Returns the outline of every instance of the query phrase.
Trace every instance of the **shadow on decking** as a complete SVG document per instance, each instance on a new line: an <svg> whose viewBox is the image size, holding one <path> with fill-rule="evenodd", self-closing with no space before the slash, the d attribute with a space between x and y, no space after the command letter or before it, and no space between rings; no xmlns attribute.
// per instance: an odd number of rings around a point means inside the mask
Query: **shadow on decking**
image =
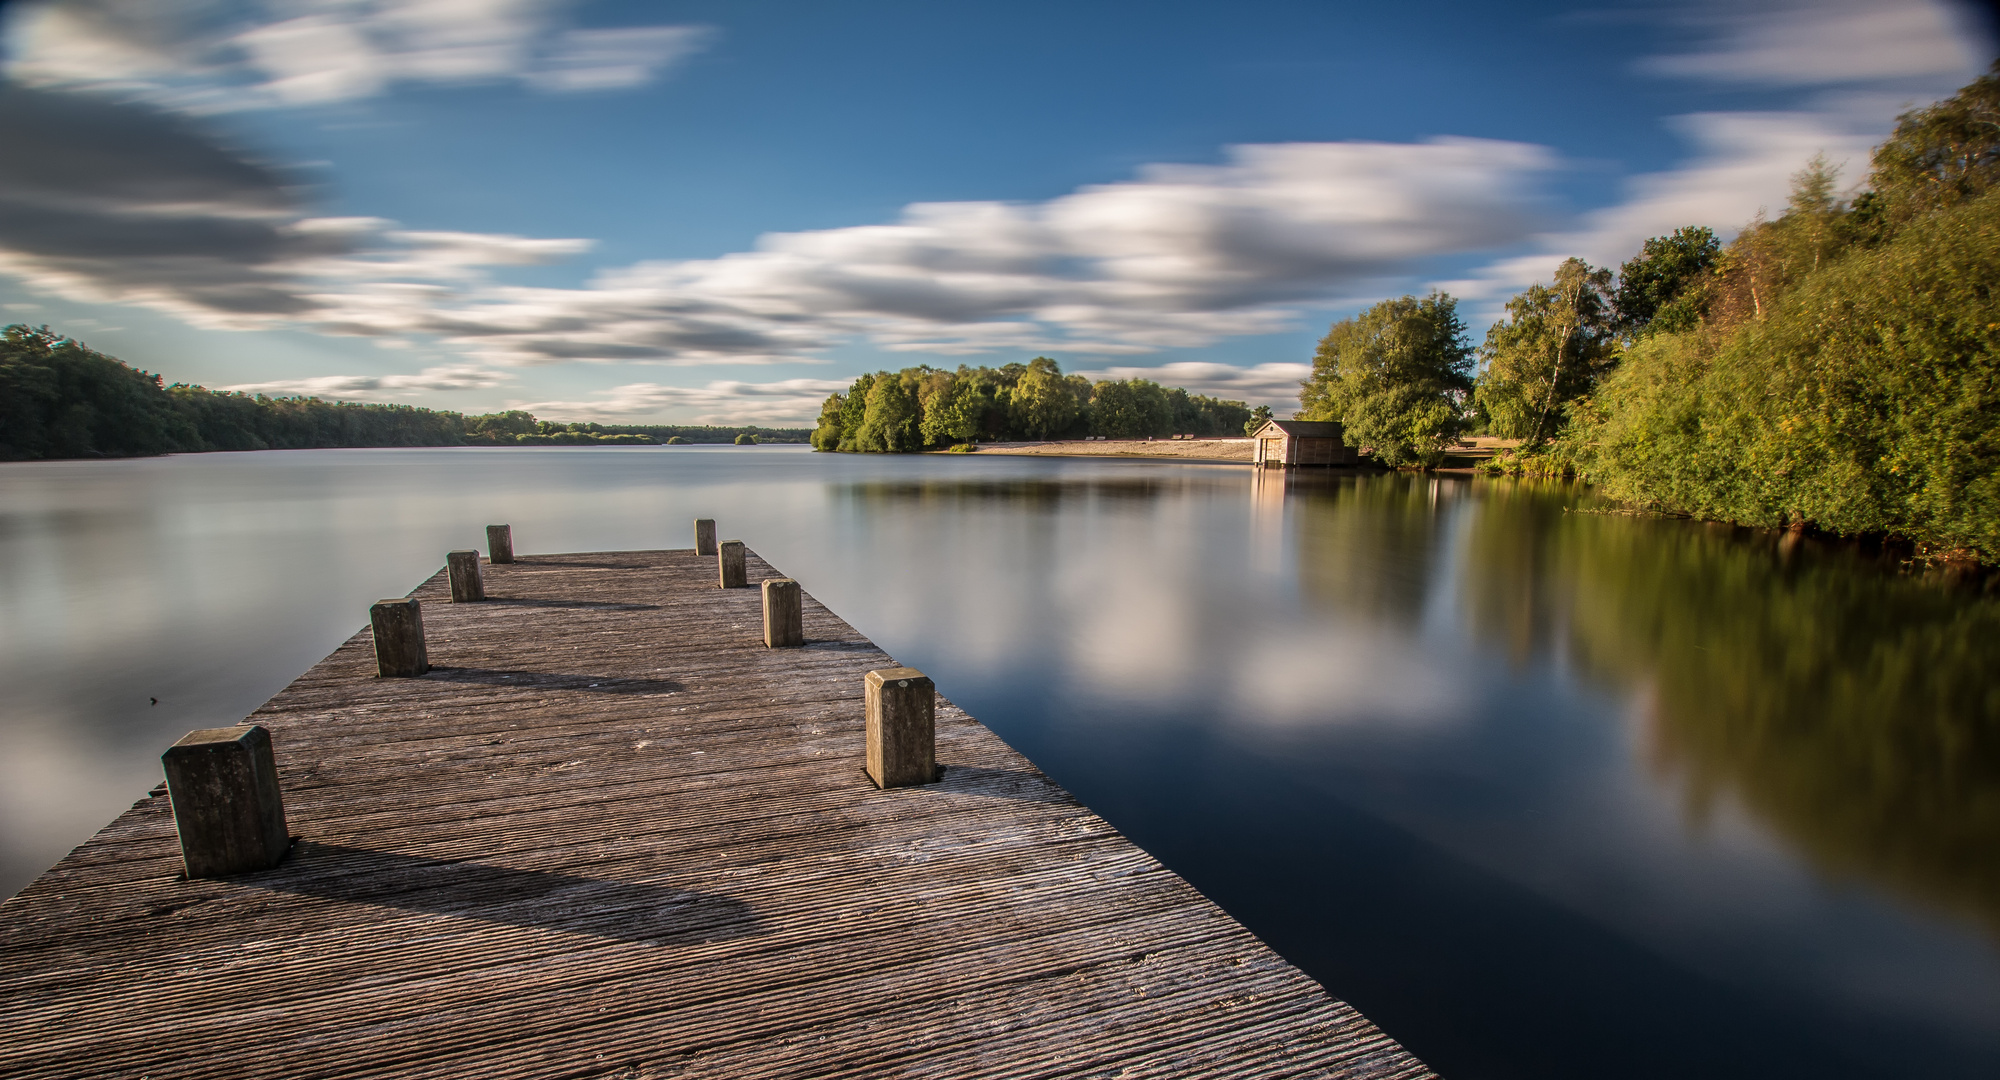
<svg viewBox="0 0 2000 1080"><path fill-rule="evenodd" d="M868 641L821 640L808 638L800 648L809 650L824 651L881 652L880 646Z"/></svg>
<svg viewBox="0 0 2000 1080"><path fill-rule="evenodd" d="M749 904L732 898L659 886L588 878L557 872L515 869L482 863L449 861L298 840L277 869L231 878L235 882L272 891L517 926L653 944L703 944L764 934Z"/></svg>
<svg viewBox="0 0 2000 1080"><path fill-rule="evenodd" d="M1010 800L1081 806L1077 800L1045 777L1035 773L978 767L946 763L943 778L935 786L941 789Z"/></svg>
<svg viewBox="0 0 2000 1080"><path fill-rule="evenodd" d="M471 683L497 686L560 690L576 690L596 693L626 695L648 695L676 693L684 689L684 685L671 680L615 677L611 676L557 674L522 670L435 666L420 678L436 681Z"/></svg>
<svg viewBox="0 0 2000 1080"><path fill-rule="evenodd" d="M657 609L660 605L639 603L600 601L557 600L521 598L489 597L479 603L494 606L620 611Z"/></svg>

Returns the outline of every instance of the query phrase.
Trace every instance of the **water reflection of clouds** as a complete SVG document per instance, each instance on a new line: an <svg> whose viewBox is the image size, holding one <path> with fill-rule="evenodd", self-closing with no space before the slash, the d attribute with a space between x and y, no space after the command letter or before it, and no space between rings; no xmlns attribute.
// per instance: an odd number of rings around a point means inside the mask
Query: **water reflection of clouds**
<svg viewBox="0 0 2000 1080"><path fill-rule="evenodd" d="M1308 634L1306 625L1274 622L1261 634L1245 643L1233 666L1230 698L1241 706L1236 722L1253 726L1378 726L1414 731L1453 726L1464 721L1464 693L1457 681L1437 669L1437 659L1413 652L1406 642L1387 639L1358 624Z"/></svg>
<svg viewBox="0 0 2000 1080"><path fill-rule="evenodd" d="M1201 477L1101 476L861 482L839 487L837 497L892 513L893 531L871 527L875 542L899 553L895 558L935 581L938 571L918 567L942 552L962 552L969 563L949 580L920 590L925 600L885 597L886 614L898 625L949 625L954 662L986 666L1018 655L1023 642L1031 642L1038 674L1093 693L1109 693L1122 699L1157 699L1180 693L1196 658L1198 617L1191 606L1207 522L1188 513L1184 494L1214 485ZM945 604L944 613L918 606Z"/></svg>
<svg viewBox="0 0 2000 1080"><path fill-rule="evenodd" d="M1066 692L1126 716L1130 707L1202 708L1233 723L1257 726L1375 725L1409 730L1451 722L1459 713L1457 682L1411 645L1410 632L1383 632L1385 611L1411 629L1421 613L1434 510L1426 499L1412 520L1382 533L1364 524L1351 536L1355 516L1326 500L1352 499L1367 488L1355 474L1254 473L1246 493L1241 472L1189 472L1139 478L1097 474L858 483L838 487L837 498L887 514L870 527L872 543L901 553L890 558L914 566L935 553L960 551L982 562L943 586L922 588L923 602L891 595L880 600L892 626L950 626L952 662L982 668L1018 655L1023 641L1031 642L1038 673L1061 680ZM1289 564L1285 578L1270 577L1277 564ZM923 609L942 602L950 613Z"/></svg>

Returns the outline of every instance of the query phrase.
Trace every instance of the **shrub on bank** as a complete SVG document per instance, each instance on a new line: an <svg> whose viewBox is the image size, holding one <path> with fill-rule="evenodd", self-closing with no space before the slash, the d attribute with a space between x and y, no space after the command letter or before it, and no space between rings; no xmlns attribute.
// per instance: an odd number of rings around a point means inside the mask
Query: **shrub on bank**
<svg viewBox="0 0 2000 1080"><path fill-rule="evenodd" d="M1909 538L1934 553L1959 553L1988 560L2000 555L2000 200L1990 193L1914 222L1884 245L1852 251L1769 304L1765 318L1747 320L1727 333L1662 334L1636 344L1584 409L1572 443L1586 476L1614 497L1653 508L1764 527L1806 524L1838 534L1889 533Z"/></svg>

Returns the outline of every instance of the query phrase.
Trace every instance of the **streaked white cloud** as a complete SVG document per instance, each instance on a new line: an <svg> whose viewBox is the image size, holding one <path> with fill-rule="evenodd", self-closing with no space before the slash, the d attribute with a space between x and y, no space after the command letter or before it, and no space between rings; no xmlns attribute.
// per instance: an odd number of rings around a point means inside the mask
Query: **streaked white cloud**
<svg viewBox="0 0 2000 1080"><path fill-rule="evenodd" d="M668 365L793 363L835 344L862 340L893 351L962 355L1001 350L1120 356L1280 330L1294 323L1295 306L1367 291L1432 256L1503 246L1527 236L1536 218L1538 177L1554 163L1542 148L1484 139L1257 145L1228 148L1222 165L1147 165L1134 180L1096 185L1041 203L966 202L914 204L889 223L764 236L753 249L710 259L644 262L601 272L580 288L525 287L495 281L492 268L556 261L588 249L590 241L399 229L383 219L307 217L281 174L238 160L186 122L136 106L97 101L91 124L65 123L77 96L15 88L40 119L21 130L24 144L65 141L116 158L116 133L149 118L174 131L173 155L207 164L162 190L101 186L90 214L62 230L0 224L0 268L47 292L152 306L206 327L290 326L387 339L443 343L486 365L643 362ZM0 160L0 192L48 208L75 196L74 178L43 176L24 161ZM134 222L147 222L163 235L135 251ZM107 176L147 175L140 160Z"/></svg>
<svg viewBox="0 0 2000 1080"><path fill-rule="evenodd" d="M153 0L45 0L18 5L9 21L7 75L31 86L111 90L178 109L201 111L328 104L373 97L400 83L458 85L514 80L546 92L622 90L650 82L715 39L711 27L651 26L593 29L567 28L563 0L217 0L169 4Z"/></svg>
<svg viewBox="0 0 2000 1080"><path fill-rule="evenodd" d="M523 402L510 403L509 407L525 409L542 418L566 421L634 422L672 412L680 416L693 409L692 423L754 423L768 425L810 426L816 422L823 402L830 394L847 390L849 381L792 379L766 383L717 380L700 387L682 387L651 383L629 383L587 400Z"/></svg>
<svg viewBox="0 0 2000 1080"><path fill-rule="evenodd" d="M682 59L703 49L716 35L709 27L658 26L611 29L565 31L537 66L526 75L526 80L536 88L557 92L580 92L631 88L649 83Z"/></svg>
<svg viewBox="0 0 2000 1080"><path fill-rule="evenodd" d="M1685 9L1680 17L1713 35L1710 46L1696 51L1651 57L1641 61L1641 70L1661 75L1721 82L1786 86L1815 86L1941 75L1960 82L1983 65L1977 36L1965 13L1937 0L1817 0L1764 7L1736 4Z"/></svg>
<svg viewBox="0 0 2000 1080"><path fill-rule="evenodd" d="M398 374L319 377L232 385L217 388L226 391L275 396L304 396L357 401L388 401L426 391L452 391L485 390L503 386L514 380L514 375L469 364L456 364L432 367L413 375Z"/></svg>
<svg viewBox="0 0 2000 1080"><path fill-rule="evenodd" d="M893 350L961 355L1006 348L1118 355L1209 343L1224 337L1280 329L1293 319L1286 305L1364 288L1430 255L1496 246L1524 235L1532 220L1534 177L1552 163L1540 148L1486 140L1450 139L1418 144L1344 143L1232 147L1226 165L1147 167L1131 182L1096 185L1041 204L969 203L913 204L895 223L765 236L753 250L712 259L645 263L605 272L583 289L493 290L441 310L439 326L400 317L383 332L431 331L495 363L642 360L671 363L768 362L859 338Z"/></svg>
<svg viewBox="0 0 2000 1080"><path fill-rule="evenodd" d="M1140 378L1225 399L1241 400L1254 406L1259 404L1295 406L1301 382L1311 374L1311 364L1271 362L1246 367L1217 362L1183 361L1151 367L1114 367L1076 372L1092 380Z"/></svg>

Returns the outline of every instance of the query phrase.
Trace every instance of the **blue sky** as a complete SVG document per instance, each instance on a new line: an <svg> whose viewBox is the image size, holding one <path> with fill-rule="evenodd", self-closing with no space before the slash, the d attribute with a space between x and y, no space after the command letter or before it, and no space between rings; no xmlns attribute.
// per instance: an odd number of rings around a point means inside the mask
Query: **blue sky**
<svg viewBox="0 0 2000 1080"><path fill-rule="evenodd" d="M1572 255L1615 266L1648 236L1699 223L1729 234L1762 208L1782 206L1789 175L1822 150L1856 182L1898 112L1948 94L1983 70L1992 53L1987 25L1969 9L1927 0L1551 7L1496 3L564 3L553 0L256 0L245 2L67 1L7 5L0 134L44 153L0 158L0 320L47 324L175 381L480 412L518 406L561 420L810 423L826 393L873 368L1058 358L1068 370L1149 378L1286 409L1326 323L1379 298L1441 286L1459 297L1477 338L1510 295Z"/></svg>

